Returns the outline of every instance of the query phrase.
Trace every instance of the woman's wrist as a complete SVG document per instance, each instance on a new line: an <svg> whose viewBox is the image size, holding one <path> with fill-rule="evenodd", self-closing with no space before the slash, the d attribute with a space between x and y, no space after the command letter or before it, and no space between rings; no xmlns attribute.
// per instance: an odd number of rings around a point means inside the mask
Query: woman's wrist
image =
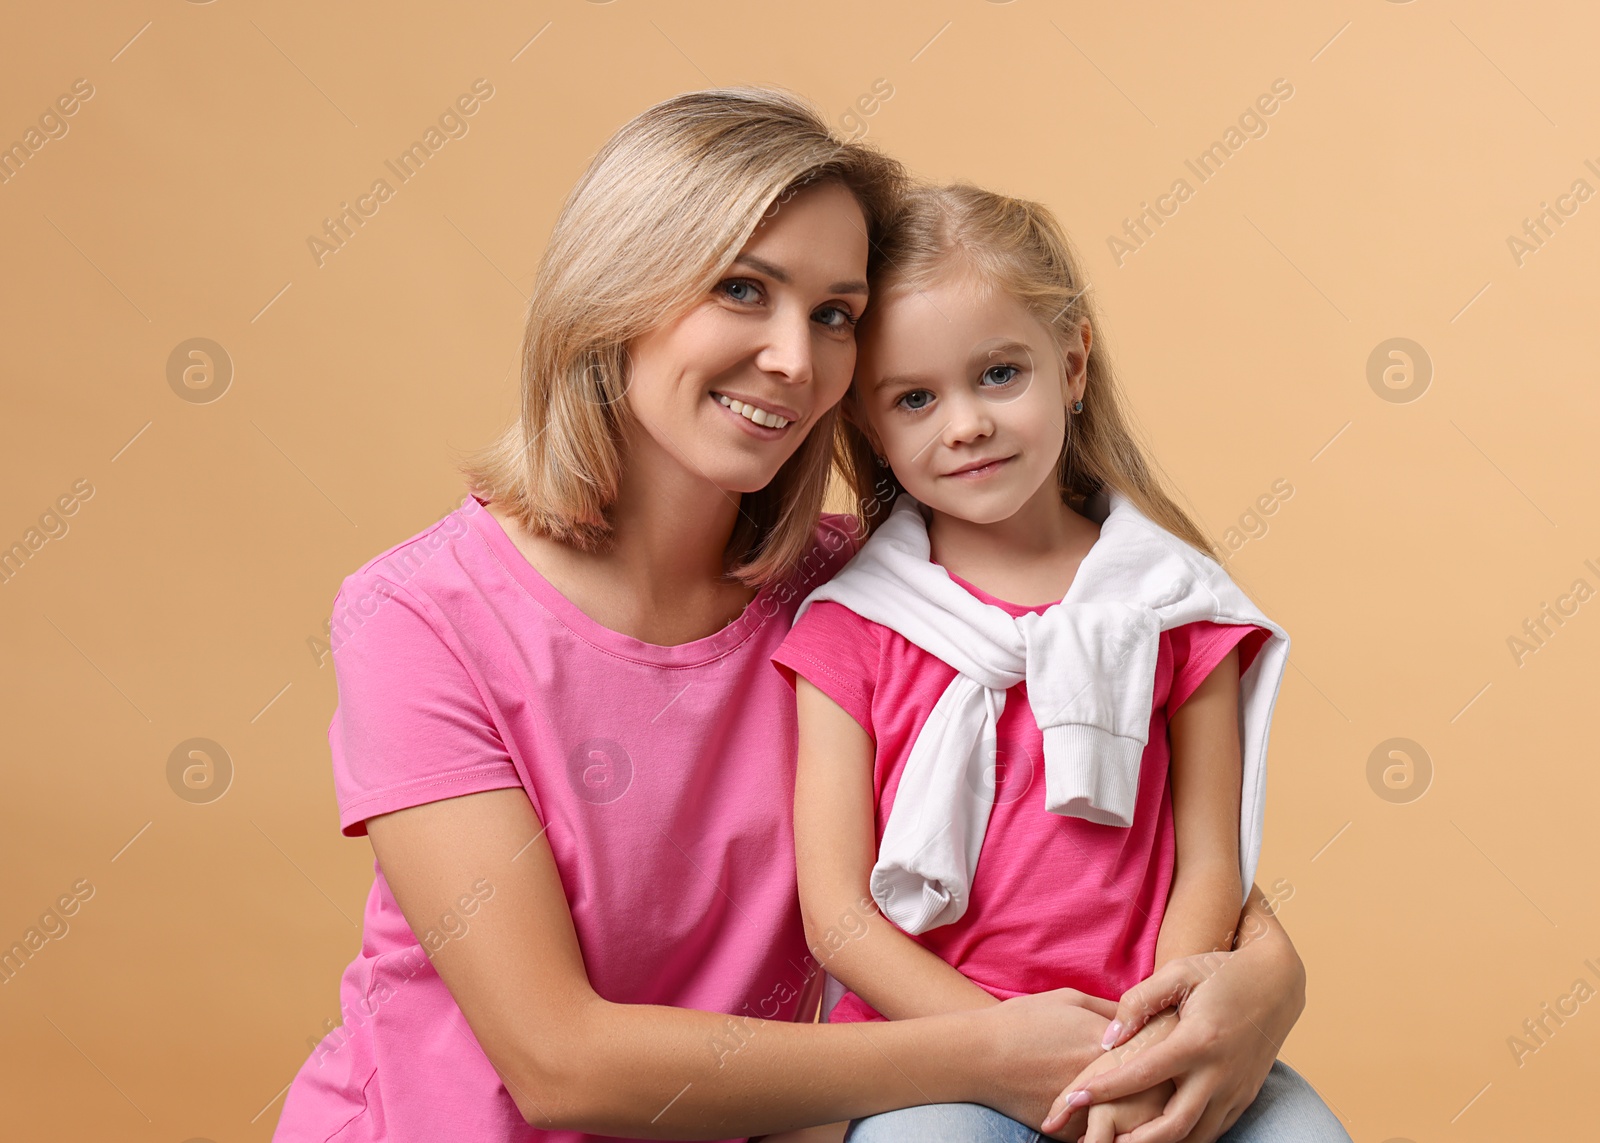
<svg viewBox="0 0 1600 1143"><path fill-rule="evenodd" d="M994 1090L1000 1077L992 1074L994 1062L1003 1055L1005 1049L999 1021L993 1018L995 1007L954 1012L926 1018L915 1022L927 1026L921 1038L935 1063L934 1078L940 1089L939 1099L944 1102L964 1102L983 1103Z"/></svg>
<svg viewBox="0 0 1600 1143"><path fill-rule="evenodd" d="M990 1105L996 1091L1014 1086L1018 1075L1034 1067L1041 1048L1037 1023L1024 1021L1000 999L991 997L992 1003L971 1008L887 1022L871 1022L860 1026L893 1035L890 1056L899 1061L898 1051L913 1052L925 1070L916 1080L933 1102L972 1102ZM1076 1074L1104 1055L1101 1039L1110 1017L1075 1003L1061 1019L1053 1020L1047 1041L1062 1074ZM1110 1002L1093 1001L1106 1009L1111 1012Z"/></svg>
<svg viewBox="0 0 1600 1143"><path fill-rule="evenodd" d="M1249 970L1261 980L1265 993L1279 999L1274 1011L1284 1019L1282 1031L1285 1037L1305 1007L1307 974L1304 964L1288 935L1266 904L1258 888L1253 891L1240 925L1234 956L1249 965Z"/></svg>

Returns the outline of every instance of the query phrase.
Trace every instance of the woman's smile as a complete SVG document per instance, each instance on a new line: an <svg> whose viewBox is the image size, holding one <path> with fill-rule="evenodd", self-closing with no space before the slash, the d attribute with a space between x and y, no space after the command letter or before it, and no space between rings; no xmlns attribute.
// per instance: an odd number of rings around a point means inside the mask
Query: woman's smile
<svg viewBox="0 0 1600 1143"><path fill-rule="evenodd" d="M758 403L724 393L713 391L708 395L721 407L727 410L742 424L746 431L753 431L762 439L774 440L782 437L786 428L800 418L798 414L786 407Z"/></svg>

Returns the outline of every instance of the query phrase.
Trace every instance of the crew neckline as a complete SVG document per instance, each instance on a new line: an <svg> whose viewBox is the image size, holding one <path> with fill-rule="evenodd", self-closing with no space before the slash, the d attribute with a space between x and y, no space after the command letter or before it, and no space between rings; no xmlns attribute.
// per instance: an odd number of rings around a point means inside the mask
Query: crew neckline
<svg viewBox="0 0 1600 1143"><path fill-rule="evenodd" d="M761 609L778 585L775 581L762 587L736 618L717 631L686 643L670 645L654 644L602 625L571 601L528 560L481 498L469 493L478 506L468 513L464 505L456 511L465 512L506 572L539 604L576 636L605 653L650 665L680 668L697 667L724 657L744 644L762 625L776 615L777 608Z"/></svg>
<svg viewBox="0 0 1600 1143"><path fill-rule="evenodd" d="M1023 605L1004 600L985 591L947 568L943 568L951 580L985 603L1002 608L1014 617L1030 613L1041 613L1051 607L1056 606L1059 600L1037 605Z"/></svg>

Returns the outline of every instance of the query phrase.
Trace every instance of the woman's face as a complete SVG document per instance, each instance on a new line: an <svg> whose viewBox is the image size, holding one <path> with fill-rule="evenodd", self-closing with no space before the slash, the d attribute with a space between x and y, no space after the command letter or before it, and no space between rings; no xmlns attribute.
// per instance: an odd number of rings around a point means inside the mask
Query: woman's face
<svg viewBox="0 0 1600 1143"><path fill-rule="evenodd" d="M630 346L629 407L650 439L681 467L729 492L752 492L767 486L816 423L847 392L856 358L854 326L867 302L866 270L868 250L865 216L851 191L835 181L805 187L770 208L728 271L706 298L676 319L635 339Z"/></svg>

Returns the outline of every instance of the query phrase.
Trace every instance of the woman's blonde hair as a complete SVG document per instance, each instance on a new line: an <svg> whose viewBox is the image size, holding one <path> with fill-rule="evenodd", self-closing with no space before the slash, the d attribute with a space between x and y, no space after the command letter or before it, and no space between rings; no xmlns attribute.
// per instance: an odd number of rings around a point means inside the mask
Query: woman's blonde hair
<svg viewBox="0 0 1600 1143"><path fill-rule="evenodd" d="M605 546L613 534L609 516L626 460L621 447L629 417L627 343L681 314L707 295L773 204L803 186L831 181L849 188L864 211L869 243L869 273L876 268L875 247L907 178L901 164L862 143L839 140L813 106L790 92L766 85L694 91L657 103L620 128L600 149L565 200L537 270L521 351L521 415L491 444L458 465L475 495L498 502L527 530L592 552ZM742 494L739 515L725 554L729 577L757 587L789 575L810 545L828 481L837 407L829 409L765 489Z"/></svg>
<svg viewBox="0 0 1600 1143"><path fill-rule="evenodd" d="M1087 318L1092 334L1082 412L1068 414L1065 441L1056 476L1064 501L1079 511L1086 499L1108 485L1128 496L1145 515L1214 560L1217 552L1203 530L1166 493L1132 432L1107 345L1076 250L1049 210L1041 204L994 193L964 182L945 185L919 183L909 186L883 237L882 257L870 281L872 296L880 302L887 293L921 289L948 272L974 272L980 281L1013 297L1054 334L1059 349L1080 345L1079 322ZM902 488L891 469L881 466L863 428L858 392L852 386L835 437L836 461L853 496L863 536L876 530ZM861 333L870 338L871 308L863 319Z"/></svg>

